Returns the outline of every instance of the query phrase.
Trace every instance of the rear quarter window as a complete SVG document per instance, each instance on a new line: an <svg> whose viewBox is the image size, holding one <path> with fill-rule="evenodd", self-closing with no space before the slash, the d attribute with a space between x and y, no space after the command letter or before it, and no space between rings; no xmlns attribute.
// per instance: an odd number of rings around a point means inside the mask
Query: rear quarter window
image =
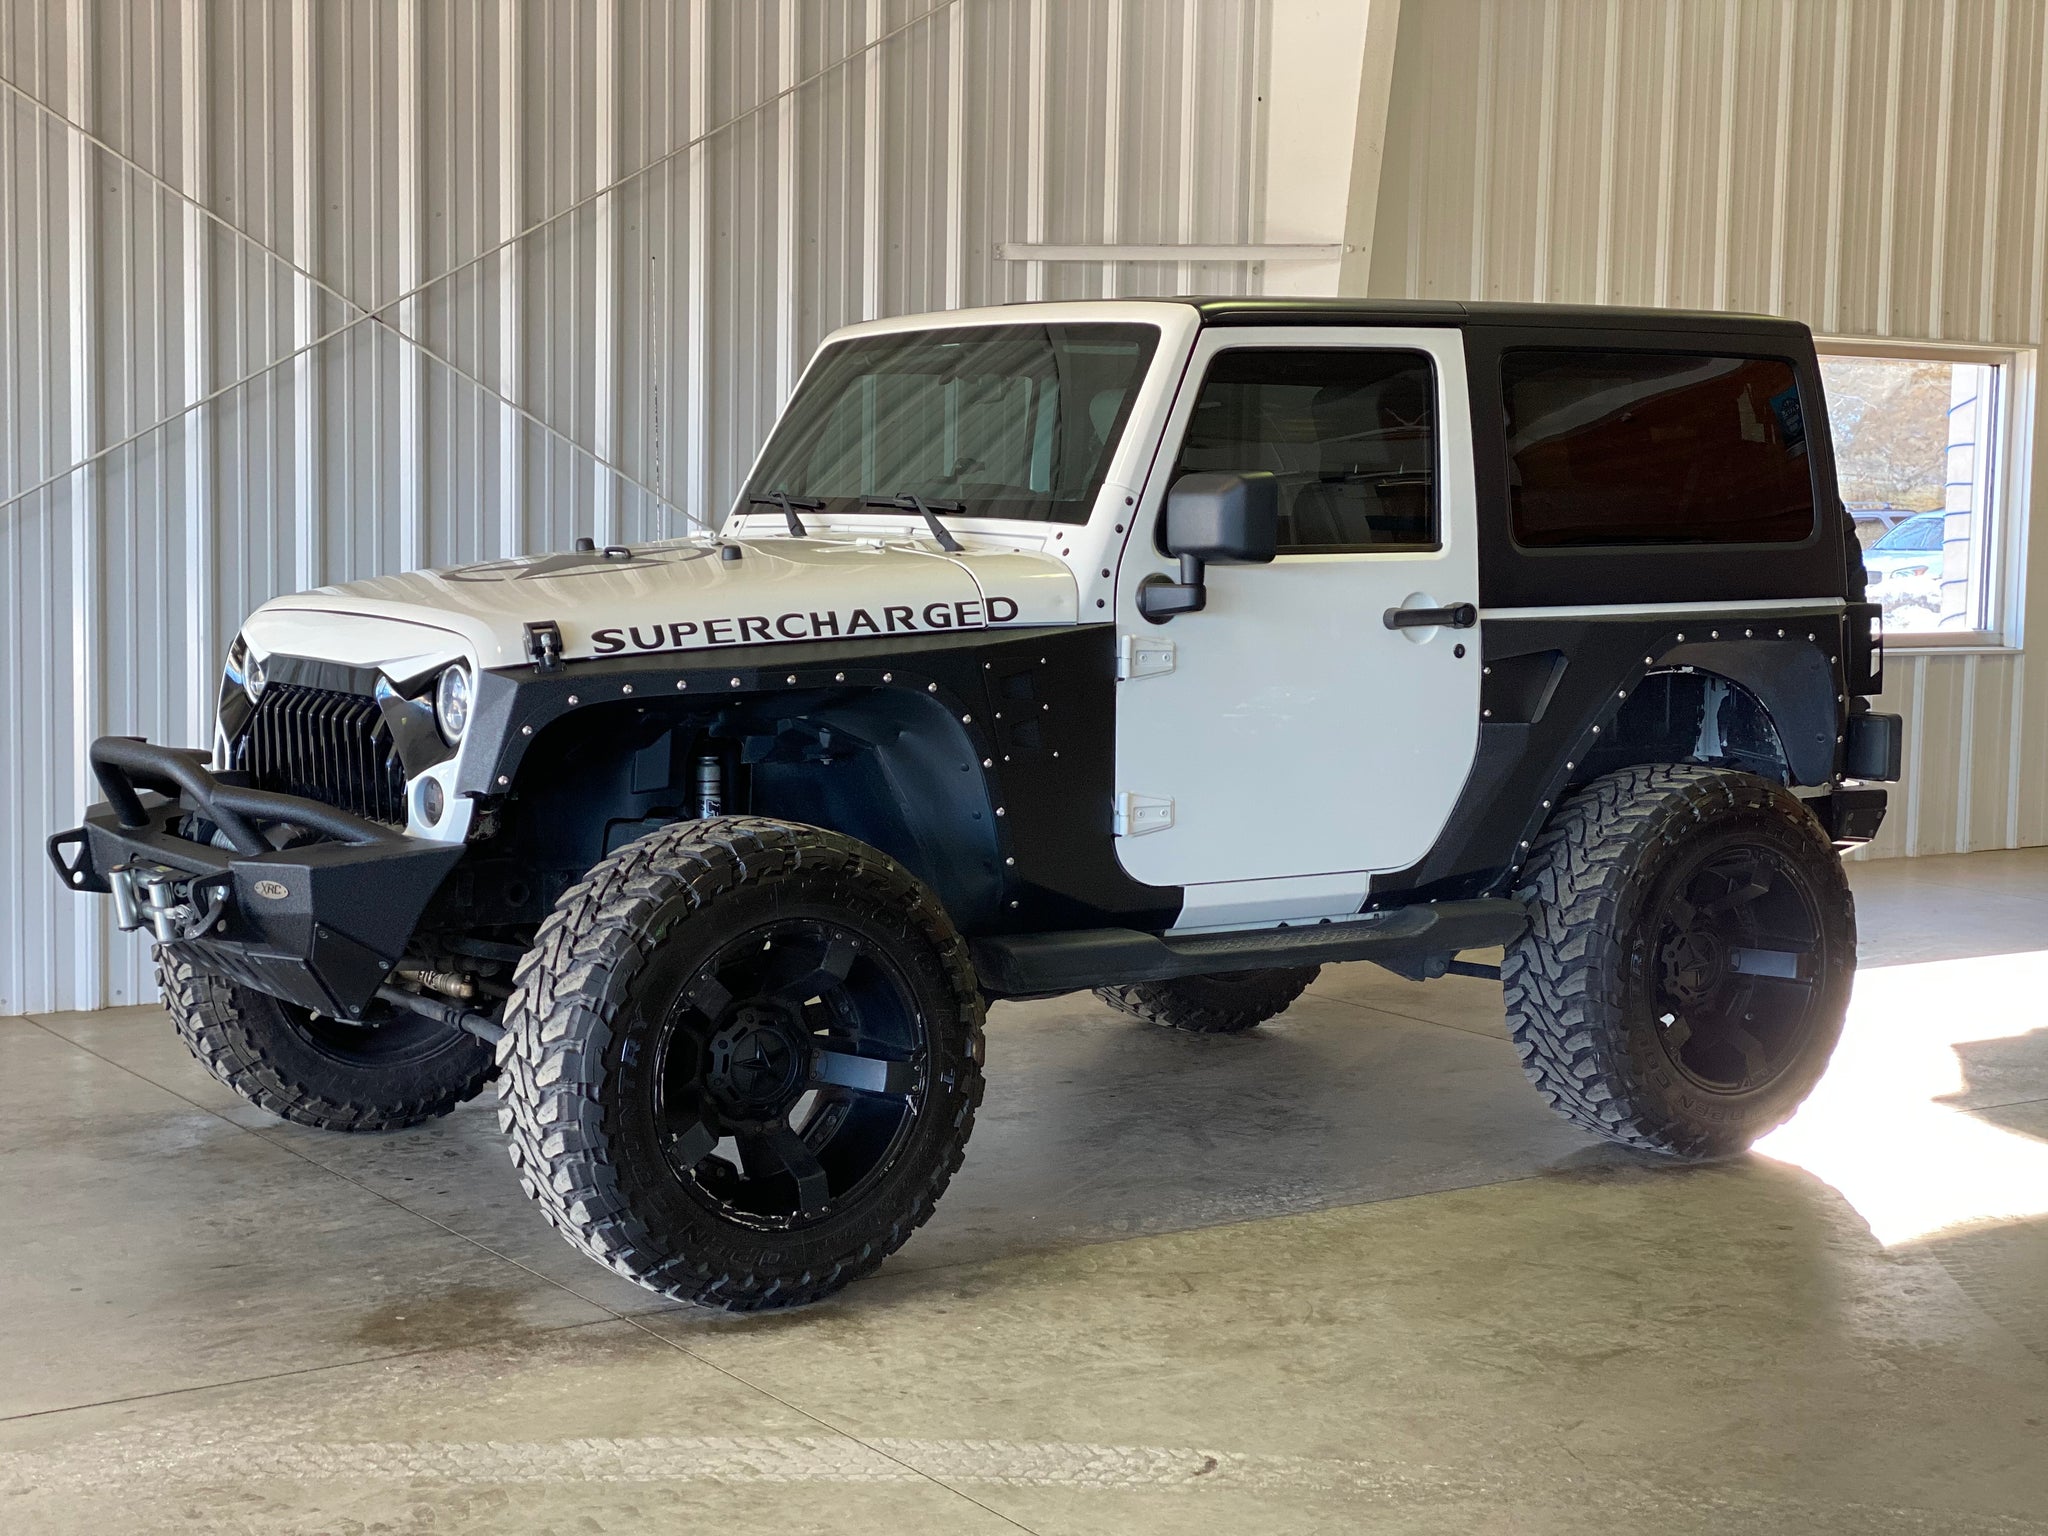
<svg viewBox="0 0 2048 1536"><path fill-rule="evenodd" d="M1502 354L1511 526L1517 544L1534 548L1603 546L1789 544L1803 542L1815 531L1815 500L1802 403L1793 366L1783 359L1621 351L1514 349Z"/></svg>

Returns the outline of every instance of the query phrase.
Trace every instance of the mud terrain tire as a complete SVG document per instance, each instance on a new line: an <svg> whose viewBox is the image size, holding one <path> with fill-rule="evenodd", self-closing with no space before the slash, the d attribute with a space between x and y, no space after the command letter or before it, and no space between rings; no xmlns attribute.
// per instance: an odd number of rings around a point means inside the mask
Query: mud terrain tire
<svg viewBox="0 0 2048 1536"><path fill-rule="evenodd" d="M961 1160L982 1093L983 1003L965 944L930 890L882 852L830 830L757 818L737 817L674 824L616 850L562 897L518 971L501 1044L500 1117L523 1188L572 1245L640 1285L673 1298L739 1312L817 1301L873 1270L924 1222Z"/></svg>
<svg viewBox="0 0 2048 1536"><path fill-rule="evenodd" d="M1191 977L1094 989L1097 997L1115 1010L1145 1022L1190 1033L1236 1035L1287 1010L1317 977L1321 967L1311 966Z"/></svg>
<svg viewBox="0 0 2048 1536"><path fill-rule="evenodd" d="M323 1019L291 1004L207 974L159 951L157 977L175 1026L195 1058L217 1078L252 1103L288 1121L320 1129L351 1132L399 1129L441 1116L477 1095L496 1070L490 1047L482 1040L422 1019L400 1018L369 1028Z"/></svg>
<svg viewBox="0 0 2048 1536"><path fill-rule="evenodd" d="M1837 854L1813 815L1784 786L1741 772L1689 764L1630 767L1594 780L1560 806L1529 854L1516 894L1530 905L1531 926L1506 952L1502 972L1508 1025L1526 1073L1554 1108L1577 1125L1612 1142L1681 1159L1708 1159L1737 1153L1790 1116L1824 1072L1843 1025L1855 960L1854 904Z"/></svg>

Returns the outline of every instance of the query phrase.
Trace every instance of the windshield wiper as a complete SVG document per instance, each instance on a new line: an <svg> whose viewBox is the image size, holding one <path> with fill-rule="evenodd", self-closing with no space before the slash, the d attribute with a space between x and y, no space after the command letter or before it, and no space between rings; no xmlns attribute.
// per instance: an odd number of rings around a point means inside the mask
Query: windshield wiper
<svg viewBox="0 0 2048 1536"><path fill-rule="evenodd" d="M967 510L964 503L956 501L928 501L913 494L905 493L892 497L864 497L864 504L871 507L882 507L916 512L920 515L943 550L949 553L962 552L964 548L935 514L935 510L962 514Z"/></svg>
<svg viewBox="0 0 2048 1536"><path fill-rule="evenodd" d="M808 511L821 512L827 507L825 501L792 497L780 490L761 495L755 495L748 498L750 504L777 506L784 514L790 534L795 537L807 537L807 530L797 513L798 508Z"/></svg>

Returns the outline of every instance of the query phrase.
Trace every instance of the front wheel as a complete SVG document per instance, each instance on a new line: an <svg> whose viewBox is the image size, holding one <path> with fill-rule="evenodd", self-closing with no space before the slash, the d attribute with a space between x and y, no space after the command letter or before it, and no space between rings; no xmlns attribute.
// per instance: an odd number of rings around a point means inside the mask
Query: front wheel
<svg viewBox="0 0 2048 1536"><path fill-rule="evenodd" d="M482 1040L427 1019L389 1010L373 1025L334 1019L200 971L171 952L159 950L158 977L172 1020L193 1056L217 1078L257 1106L281 1118L318 1129L353 1132L399 1129L443 1115L479 1093L495 1070L490 1049Z"/></svg>
<svg viewBox="0 0 2048 1536"><path fill-rule="evenodd" d="M1623 769L1588 784L1560 808L1531 851L1518 894L1531 908L1530 928L1506 951L1502 971L1508 1023L1526 1073L1560 1114L1607 1140L1680 1158L1703 1159L1736 1153L1790 1116L1824 1072L1843 1025L1855 961L1854 905L1838 856L1812 814L1782 786L1748 774L1686 764Z"/></svg>
<svg viewBox="0 0 2048 1536"><path fill-rule="evenodd" d="M522 1184L557 1230L588 1254L648 1289L682 1300L739 1311L816 1301L875 1268L925 1220L962 1158L981 1090L983 1004L964 943L929 890L881 851L822 829L755 818L726 818L671 826L618 849L561 899L520 968L501 1047L501 1119Z"/></svg>

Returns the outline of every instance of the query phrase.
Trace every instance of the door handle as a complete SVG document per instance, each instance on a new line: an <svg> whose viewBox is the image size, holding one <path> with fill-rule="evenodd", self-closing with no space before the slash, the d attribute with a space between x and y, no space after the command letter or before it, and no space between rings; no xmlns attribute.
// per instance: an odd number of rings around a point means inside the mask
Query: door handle
<svg viewBox="0 0 2048 1536"><path fill-rule="evenodd" d="M1479 615L1476 605L1468 602L1439 607L1390 608L1384 612L1383 621L1386 628L1395 630L1411 628L1440 627L1467 629L1476 625Z"/></svg>

